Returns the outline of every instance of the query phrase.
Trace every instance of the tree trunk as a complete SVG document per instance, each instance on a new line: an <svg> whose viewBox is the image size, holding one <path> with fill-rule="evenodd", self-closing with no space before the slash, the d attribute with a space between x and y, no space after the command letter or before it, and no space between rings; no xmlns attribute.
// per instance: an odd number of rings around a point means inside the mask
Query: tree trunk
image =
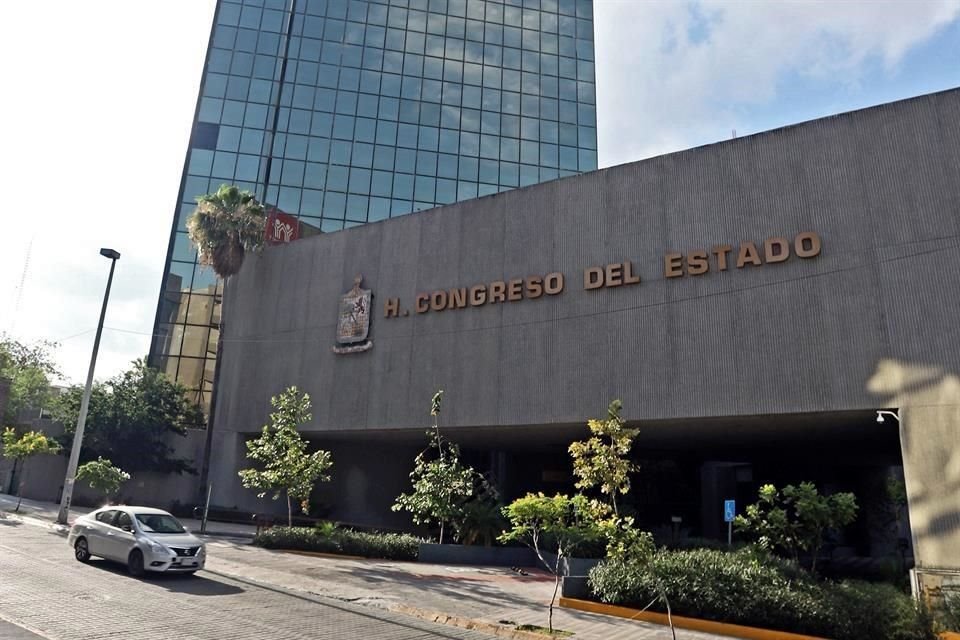
<svg viewBox="0 0 960 640"><path fill-rule="evenodd" d="M555 586L549 606L548 617L548 630L551 635L553 632L552 619L555 602L561 579L561 573L560 568L564 555L563 546L558 544L556 562L554 566Z"/></svg>
<svg viewBox="0 0 960 640"><path fill-rule="evenodd" d="M550 603L549 607L548 620L548 629L550 634L553 634L552 616L553 616L554 605L559 588L561 577L558 572L555 576L555 587Z"/></svg>
<svg viewBox="0 0 960 640"><path fill-rule="evenodd" d="M25 462L21 464L21 472L20 477L17 482L17 497L18 501L14 511L16 513L18 512L22 502L22 489L25 482L26 471Z"/></svg>
<svg viewBox="0 0 960 640"><path fill-rule="evenodd" d="M666 605L667 610L667 614L669 626L672 634L672 639L676 640L676 635L674 625L672 619L672 612L669 600L665 595L663 595L664 601Z"/></svg>
<svg viewBox="0 0 960 640"><path fill-rule="evenodd" d="M291 500L289 494L287 494L286 499L287 503L288 521L288 527L292 527L292 513Z"/></svg>
<svg viewBox="0 0 960 640"><path fill-rule="evenodd" d="M439 544L443 544L444 530L444 523L441 519L440 524Z"/></svg>

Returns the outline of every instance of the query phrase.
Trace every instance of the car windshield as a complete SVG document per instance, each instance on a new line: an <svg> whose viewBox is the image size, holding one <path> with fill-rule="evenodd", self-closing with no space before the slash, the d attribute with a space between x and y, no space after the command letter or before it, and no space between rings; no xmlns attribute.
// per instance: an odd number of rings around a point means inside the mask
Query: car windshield
<svg viewBox="0 0 960 640"><path fill-rule="evenodd" d="M185 529L174 517L164 514L148 514L138 513L135 516L142 530L146 532L154 533L173 534L184 533Z"/></svg>

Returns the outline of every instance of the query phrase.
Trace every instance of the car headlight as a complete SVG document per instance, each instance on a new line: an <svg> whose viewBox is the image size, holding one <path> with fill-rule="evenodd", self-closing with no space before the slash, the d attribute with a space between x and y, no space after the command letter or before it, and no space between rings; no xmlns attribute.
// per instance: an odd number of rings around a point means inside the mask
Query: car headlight
<svg viewBox="0 0 960 640"><path fill-rule="evenodd" d="M172 553L168 548L161 544L148 538L146 540L148 546L150 550L156 553Z"/></svg>

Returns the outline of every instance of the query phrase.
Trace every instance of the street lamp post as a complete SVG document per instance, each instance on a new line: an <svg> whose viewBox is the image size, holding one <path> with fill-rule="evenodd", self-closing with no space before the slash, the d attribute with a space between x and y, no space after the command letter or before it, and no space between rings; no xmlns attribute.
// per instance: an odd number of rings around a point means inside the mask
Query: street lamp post
<svg viewBox="0 0 960 640"><path fill-rule="evenodd" d="M68 517L79 459L88 407L91 394L96 361L116 262L120 257L120 253L112 249L102 247L99 254L112 260L105 292L83 396L82 399L66 474L57 521L60 524L67 524Z"/></svg>

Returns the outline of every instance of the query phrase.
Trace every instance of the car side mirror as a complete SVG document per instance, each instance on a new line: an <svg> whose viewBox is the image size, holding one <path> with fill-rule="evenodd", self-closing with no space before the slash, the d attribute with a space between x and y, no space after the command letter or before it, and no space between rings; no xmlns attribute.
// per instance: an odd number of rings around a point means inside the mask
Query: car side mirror
<svg viewBox="0 0 960 640"><path fill-rule="evenodd" d="M132 527L129 525L122 525L121 528L124 531L128 532L132 532Z"/></svg>

